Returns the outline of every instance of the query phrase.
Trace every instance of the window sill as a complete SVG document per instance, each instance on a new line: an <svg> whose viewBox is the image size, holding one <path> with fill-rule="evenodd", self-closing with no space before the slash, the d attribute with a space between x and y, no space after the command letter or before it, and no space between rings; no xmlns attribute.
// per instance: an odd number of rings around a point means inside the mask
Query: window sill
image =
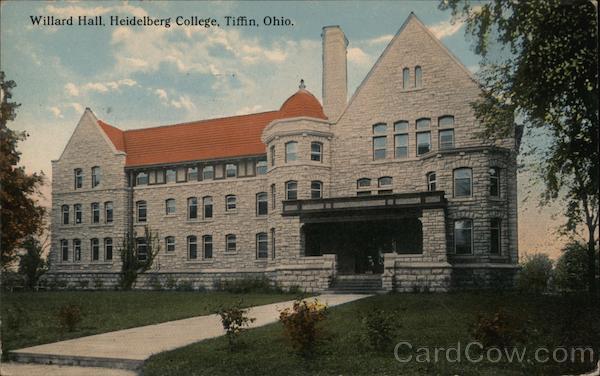
<svg viewBox="0 0 600 376"><path fill-rule="evenodd" d="M113 226L113 224L111 223L109 224L90 224L89 227L92 228L109 228Z"/></svg>
<svg viewBox="0 0 600 376"><path fill-rule="evenodd" d="M165 256L174 256L176 255L175 251L166 251L162 254Z"/></svg>
<svg viewBox="0 0 600 376"><path fill-rule="evenodd" d="M488 196L488 198L490 201L497 202L504 202L506 201L505 198L498 196Z"/></svg>
<svg viewBox="0 0 600 376"><path fill-rule="evenodd" d="M212 218L210 219L187 219L186 222L188 224L195 224L206 223L210 223L214 221Z"/></svg>
<svg viewBox="0 0 600 376"><path fill-rule="evenodd" d="M205 264L212 264L214 261L211 259L207 260L187 260L186 259L185 264Z"/></svg>
<svg viewBox="0 0 600 376"><path fill-rule="evenodd" d="M114 263L111 261L92 261L91 260L90 265L111 265Z"/></svg>
<svg viewBox="0 0 600 376"><path fill-rule="evenodd" d="M264 214L266 215L257 215L256 214L255 219L260 220L264 220L268 219L268 214Z"/></svg>
<svg viewBox="0 0 600 376"><path fill-rule="evenodd" d="M177 214L166 214L162 217L165 218L177 218Z"/></svg>
<svg viewBox="0 0 600 376"><path fill-rule="evenodd" d="M227 215L238 214L238 213L237 209L232 209L230 210L226 210L225 213Z"/></svg>

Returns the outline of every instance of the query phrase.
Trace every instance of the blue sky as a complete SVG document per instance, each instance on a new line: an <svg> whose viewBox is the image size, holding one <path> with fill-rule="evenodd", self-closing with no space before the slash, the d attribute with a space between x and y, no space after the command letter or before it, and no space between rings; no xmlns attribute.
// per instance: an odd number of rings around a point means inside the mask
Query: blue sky
<svg viewBox="0 0 600 376"><path fill-rule="evenodd" d="M472 72L476 72L478 59L472 52L461 21L451 22L450 13L438 10L436 1L322 2L108 2L74 1L70 2L4 1L0 3L1 17L0 65L9 79L15 80L18 86L13 93L15 100L22 104L12 128L29 131L31 137L21 145L23 164L31 171L42 170L50 176L50 160L58 158L85 107L90 107L98 117L123 129L128 129L277 109L296 90L300 79L305 79L307 88L321 99L321 28L326 25L340 25L348 37L348 64L349 96L353 93L386 45L412 10ZM171 27L85 26L32 26L31 15L62 17L103 15L106 23L111 15L162 18L171 17ZM245 16L261 22L265 16L290 18L294 27L229 27L213 28L175 26L174 19L178 16L214 17L223 25L225 16ZM551 229L548 210L542 212L542 222L534 203L521 207L521 223L526 233L540 234L534 238L530 235L522 244L530 252L556 248L554 238L549 236ZM49 197L49 186L44 193Z"/></svg>

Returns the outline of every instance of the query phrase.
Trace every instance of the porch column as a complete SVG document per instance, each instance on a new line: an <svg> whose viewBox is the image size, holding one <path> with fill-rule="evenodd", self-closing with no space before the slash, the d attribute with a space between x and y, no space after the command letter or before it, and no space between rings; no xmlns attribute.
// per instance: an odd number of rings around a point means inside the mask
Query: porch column
<svg viewBox="0 0 600 376"><path fill-rule="evenodd" d="M430 208L426 209L423 209L421 218L423 239L423 254L424 258L428 258L430 262L442 262L447 261L447 248L446 233L445 212L443 208Z"/></svg>

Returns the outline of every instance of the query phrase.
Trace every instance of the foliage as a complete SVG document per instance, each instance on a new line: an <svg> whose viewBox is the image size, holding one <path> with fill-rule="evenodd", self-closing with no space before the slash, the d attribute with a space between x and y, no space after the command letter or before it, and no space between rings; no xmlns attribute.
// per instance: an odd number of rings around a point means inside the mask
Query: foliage
<svg viewBox="0 0 600 376"><path fill-rule="evenodd" d="M16 252L27 237L40 234L44 227L44 221L46 209L40 206L37 198L40 194L40 187L44 182L44 173L27 174L23 166L19 166L21 154L17 149L18 143L25 140L28 136L26 132L18 132L8 128L7 123L14 120L16 116L16 109L21 105L10 101L12 97L12 91L16 86L15 82L11 80L6 81L4 72L0 70L0 90L1 94L0 113L0 180L1 184L0 195L0 218L1 226L0 235L1 253L0 262L2 267L6 268L16 260Z"/></svg>
<svg viewBox="0 0 600 376"><path fill-rule="evenodd" d="M152 274L148 279L148 284L152 290L157 290L155 291L162 290L163 287L161 282L159 278L156 274Z"/></svg>
<svg viewBox="0 0 600 376"><path fill-rule="evenodd" d="M247 310L241 308L243 302L239 301L231 305L221 307L217 312L221 318L222 325L226 333L226 336L228 340L229 350L232 352L238 348L240 335L251 323L255 321L255 318L249 318L247 315Z"/></svg>
<svg viewBox="0 0 600 376"><path fill-rule="evenodd" d="M585 0L562 1L558 0L534 0L528 1L494 0L472 6L469 0L442 0L440 9L451 9L454 16L466 17L466 33L475 37L475 52L482 56L480 77L482 82L483 94L481 100L473 104L477 116L485 128L483 136L488 139L512 136L515 115L522 120L526 135L544 134L550 138L549 146L540 148L542 143L537 140L527 153L537 155L537 165L533 165L536 181L545 184L539 201L544 206L559 200L563 202L566 222L562 227L562 234L573 236L585 229L587 241L587 282L591 292L595 289L595 258L599 212L598 199L599 192L598 111L598 44L597 5ZM498 52L493 48L499 46Z"/></svg>
<svg viewBox="0 0 600 376"><path fill-rule="evenodd" d="M311 356L314 352L317 341L322 333L322 329L316 325L327 318L327 306L314 299L313 301L301 300L296 300L293 304L292 308L287 308L281 311L279 319L283 325L285 333L290 340L295 350L301 355L305 357Z"/></svg>
<svg viewBox="0 0 600 376"><path fill-rule="evenodd" d="M518 289L524 292L539 293L545 292L548 288L548 284L552 274L552 262L547 254L534 254L532 255L525 255L518 277Z"/></svg>
<svg viewBox="0 0 600 376"><path fill-rule="evenodd" d="M93 285L96 290L101 290L103 288L104 284L102 279L100 278L94 278L93 281Z"/></svg>
<svg viewBox="0 0 600 376"><path fill-rule="evenodd" d="M82 321L81 306L74 304L68 304L63 306L59 309L57 317L61 328L66 329L70 332L74 331L76 327Z"/></svg>
<svg viewBox="0 0 600 376"><path fill-rule="evenodd" d="M25 277L26 287L33 290L38 284L42 275L46 273L48 269L48 264L46 260L43 256L44 248L40 242L35 237L29 236L24 242L22 246L26 252L20 255L19 256L19 273Z"/></svg>
<svg viewBox="0 0 600 376"><path fill-rule="evenodd" d="M9 270L0 270L1 284L2 290L6 291L10 291L21 288L25 287L25 281L24 276L16 272Z"/></svg>
<svg viewBox="0 0 600 376"><path fill-rule="evenodd" d="M240 293L261 292L265 293L274 292L279 292L282 290L272 286L272 282L266 277L260 278L245 278L230 280L216 280L214 286L216 290L229 292L237 294Z"/></svg>
<svg viewBox="0 0 600 376"><path fill-rule="evenodd" d="M587 250L585 245L577 242L570 242L563 247L561 255L557 261L555 266L553 278L554 283L557 289L564 291L577 291L586 289L586 281L585 277L587 269Z"/></svg>
<svg viewBox="0 0 600 376"><path fill-rule="evenodd" d="M80 290L81 289L87 289L89 285L89 280L79 280L78 282Z"/></svg>
<svg viewBox="0 0 600 376"><path fill-rule="evenodd" d="M177 285L176 290L179 291L193 291L193 282L188 280L181 280Z"/></svg>
<svg viewBox="0 0 600 376"><path fill-rule="evenodd" d="M394 339L396 333L400 326L398 321L400 316L395 312L388 312L382 309L374 308L362 317L362 324L365 335L364 338L371 348L380 351L388 350Z"/></svg>
<svg viewBox="0 0 600 376"><path fill-rule="evenodd" d="M167 289L172 290L176 288L178 283L178 280L172 276L169 276L166 281L165 285Z"/></svg>
<svg viewBox="0 0 600 376"><path fill-rule="evenodd" d="M472 335L474 339L482 344L486 348L494 347L503 348L511 347L523 341L525 337L524 328L521 322L517 319L500 310L491 315L478 315L475 323L472 329Z"/></svg>
<svg viewBox="0 0 600 376"><path fill-rule="evenodd" d="M158 234L151 231L148 226L144 226L144 232L143 239L146 245L145 259L143 251L141 253L136 240L137 236L136 233L131 234L127 234L123 237L123 241L119 251L122 263L122 267L119 282L120 288L124 290L131 290L137 279L138 275L145 272L151 268L154 260L160 249L160 242Z"/></svg>

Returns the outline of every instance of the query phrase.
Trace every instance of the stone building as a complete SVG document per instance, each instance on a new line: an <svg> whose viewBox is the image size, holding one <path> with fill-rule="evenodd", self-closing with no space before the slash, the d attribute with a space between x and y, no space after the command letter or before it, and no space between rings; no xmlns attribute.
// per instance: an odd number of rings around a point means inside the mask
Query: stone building
<svg viewBox="0 0 600 376"><path fill-rule="evenodd" d="M323 27L323 105L302 85L275 111L142 129L122 130L97 119L87 108L60 158L53 161L51 278L70 280L102 280L105 286L115 283L120 267L119 247L126 233L134 233L142 253L145 245L141 235L146 225L159 235L161 248L152 268L137 282L139 287L147 286L151 277L164 283L168 279L191 282L196 288L211 288L223 280L263 276L283 287L295 286L318 292L354 279L373 282L377 289L404 291L445 291L451 288L493 286L512 282L517 262L517 136L488 143L476 137L481 128L470 106L481 91L471 74L412 13L348 101L347 95L346 38L340 26Z"/></svg>

